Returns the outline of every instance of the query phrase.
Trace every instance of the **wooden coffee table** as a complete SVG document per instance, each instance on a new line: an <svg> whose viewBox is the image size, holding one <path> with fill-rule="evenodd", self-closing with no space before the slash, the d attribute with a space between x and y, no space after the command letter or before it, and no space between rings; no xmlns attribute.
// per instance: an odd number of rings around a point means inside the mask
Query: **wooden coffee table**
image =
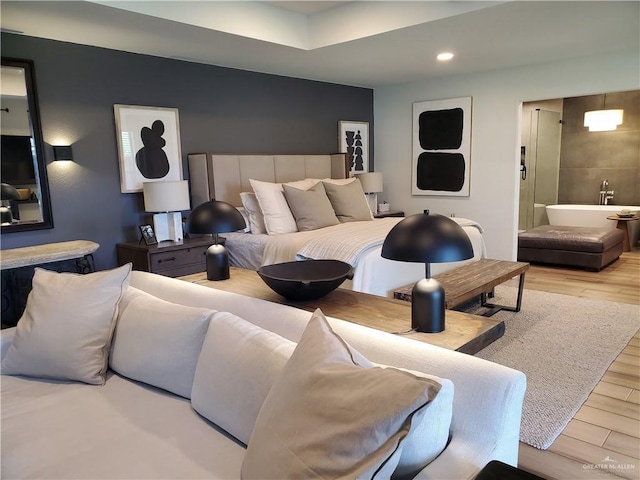
<svg viewBox="0 0 640 480"><path fill-rule="evenodd" d="M461 304L480 296L482 306L492 309L483 315L490 316L501 310L520 312L525 273L529 268L529 263L487 259L481 259L455 269L434 276L443 286L445 293L445 305L446 309L452 309ZM516 307L491 304L486 301L487 295L498 285L518 275L520 275ZM394 298L410 302L413 283L400 288L394 291Z"/></svg>
<svg viewBox="0 0 640 480"><path fill-rule="evenodd" d="M406 302L362 293L342 288L337 289L321 299L310 301L289 301L272 291L260 278L255 271L230 267L230 279L221 281L207 281L205 272L178 277L182 280L221 290L237 293L273 302L296 307L311 312L320 307L326 315L391 333L406 332L411 329L411 305ZM445 331L438 333L428 333L414 332L403 335L411 339L470 354L476 353L503 335L505 327L504 322L451 310L446 310Z"/></svg>

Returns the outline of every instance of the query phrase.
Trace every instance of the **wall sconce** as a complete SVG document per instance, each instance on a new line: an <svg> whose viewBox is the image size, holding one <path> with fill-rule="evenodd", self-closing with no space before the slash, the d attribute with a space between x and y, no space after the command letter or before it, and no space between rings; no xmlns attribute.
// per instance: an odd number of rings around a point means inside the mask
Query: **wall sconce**
<svg viewBox="0 0 640 480"><path fill-rule="evenodd" d="M72 146L53 146L54 156L54 161L73 161Z"/></svg>

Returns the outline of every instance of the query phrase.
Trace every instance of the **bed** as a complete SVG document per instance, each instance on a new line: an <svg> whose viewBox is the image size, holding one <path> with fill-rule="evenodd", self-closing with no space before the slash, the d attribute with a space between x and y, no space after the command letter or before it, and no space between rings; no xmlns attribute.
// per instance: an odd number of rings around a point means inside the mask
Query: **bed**
<svg viewBox="0 0 640 480"><path fill-rule="evenodd" d="M285 184L303 190L313 190L319 181L326 188L345 190L354 181L348 177L345 154L325 155L238 155L192 154L189 158L190 183L193 206L213 198L231 203L242 211L253 231L235 232L224 234L232 266L256 270L263 265L306 259L335 258L351 264L354 270L354 277L343 285L356 291L390 297L396 288L419 280L424 277L424 264L392 261L381 257L381 246L388 232L402 218L388 218L372 219L367 209L368 217L304 231L297 231L296 224L283 226L283 219L278 217L275 224L270 214L271 206L262 202L261 209L254 205L247 205L247 199L267 187L267 193L279 202L277 212L295 210L297 203L288 205L280 185ZM487 256L481 225L470 219L455 218L469 236L474 250L474 258L465 261L431 265L433 275ZM272 228L270 232L263 231L263 226L257 224L251 216L257 210L265 210L259 212Z"/></svg>

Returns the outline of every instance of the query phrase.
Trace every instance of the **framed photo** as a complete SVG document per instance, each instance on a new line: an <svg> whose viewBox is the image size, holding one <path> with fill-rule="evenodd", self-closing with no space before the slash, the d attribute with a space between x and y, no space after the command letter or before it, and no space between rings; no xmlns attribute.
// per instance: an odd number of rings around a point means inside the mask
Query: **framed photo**
<svg viewBox="0 0 640 480"><path fill-rule="evenodd" d="M412 195L466 196L470 196L471 104L471 96L451 99L413 103L413 144L412 167Z"/></svg>
<svg viewBox="0 0 640 480"><path fill-rule="evenodd" d="M135 106L121 105L115 104L114 109L118 148L121 184L121 193L128 193L142 192L142 182L177 180L183 180L178 110L174 108Z"/></svg>
<svg viewBox="0 0 640 480"><path fill-rule="evenodd" d="M368 122L346 121L339 121L339 143L338 147L340 153L347 153L350 162L349 169L349 176L353 176L356 173L363 173L369 171L369 126Z"/></svg>
<svg viewBox="0 0 640 480"><path fill-rule="evenodd" d="M156 236L151 225L140 225L139 228L141 232L143 239L146 245L153 245L158 243Z"/></svg>

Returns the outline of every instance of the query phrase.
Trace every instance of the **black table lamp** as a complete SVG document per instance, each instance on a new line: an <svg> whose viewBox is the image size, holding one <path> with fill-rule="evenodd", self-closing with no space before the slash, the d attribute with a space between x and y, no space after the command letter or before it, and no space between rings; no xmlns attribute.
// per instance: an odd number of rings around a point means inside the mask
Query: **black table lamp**
<svg viewBox="0 0 640 480"><path fill-rule="evenodd" d="M458 261L472 258L474 254L472 245L467 234L459 224L447 217L438 214L430 215L426 209L424 214L418 214L407 217L392 228L385 239L382 249L382 257L393 260L425 263L425 278L415 284L412 291L412 328L420 332L435 333L443 331L445 327L445 293L440 283L430 275L430 263L440 263Z"/></svg>
<svg viewBox="0 0 640 480"><path fill-rule="evenodd" d="M219 244L218 234L244 229L246 225L241 213L235 207L228 203L220 201L211 200L200 205L194 209L188 217L186 224L186 232L193 234L213 234L215 243L207 249L206 258L207 280L222 280L230 278L228 253L224 245Z"/></svg>

